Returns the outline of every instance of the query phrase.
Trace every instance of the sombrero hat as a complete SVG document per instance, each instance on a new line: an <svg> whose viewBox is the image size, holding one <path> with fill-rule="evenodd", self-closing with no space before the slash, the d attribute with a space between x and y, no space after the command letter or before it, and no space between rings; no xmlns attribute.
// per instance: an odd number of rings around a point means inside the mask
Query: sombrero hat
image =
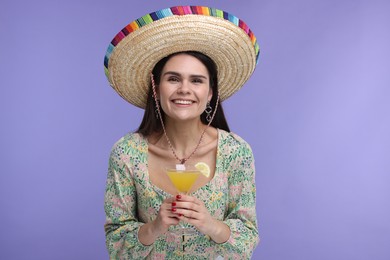
<svg viewBox="0 0 390 260"><path fill-rule="evenodd" d="M249 78L253 72L257 63L259 54L259 46L253 33L243 21L233 15L218 9L199 6L177 6L160 10L146 15L130 23L119 32L110 43L104 60L105 72L110 84L120 96L137 107L145 109L150 80L150 74L156 63L163 58L173 53L184 51L198 51L210 57L216 63L218 71L218 80L220 99L223 101L240 89Z"/></svg>

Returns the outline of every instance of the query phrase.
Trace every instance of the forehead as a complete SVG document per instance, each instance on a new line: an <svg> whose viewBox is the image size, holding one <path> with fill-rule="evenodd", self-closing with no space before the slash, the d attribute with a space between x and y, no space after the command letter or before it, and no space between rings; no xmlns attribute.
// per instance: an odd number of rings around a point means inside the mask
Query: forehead
<svg viewBox="0 0 390 260"><path fill-rule="evenodd" d="M190 55L186 54L180 54L173 56L168 60L163 69L163 73L170 71L182 74L198 74L206 76L208 76L208 72L206 67L201 61L194 57Z"/></svg>

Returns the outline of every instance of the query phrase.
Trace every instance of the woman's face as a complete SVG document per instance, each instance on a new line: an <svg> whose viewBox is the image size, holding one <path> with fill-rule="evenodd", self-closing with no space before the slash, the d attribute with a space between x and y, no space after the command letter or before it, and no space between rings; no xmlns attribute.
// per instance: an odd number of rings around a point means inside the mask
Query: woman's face
<svg viewBox="0 0 390 260"><path fill-rule="evenodd" d="M178 54L169 59L162 70L158 90L161 106L167 117L167 120L171 119L185 121L187 120L200 119L200 115L204 112L207 102L211 100L212 95L212 91L209 84L210 81L207 69L199 60L194 57L187 54Z"/></svg>

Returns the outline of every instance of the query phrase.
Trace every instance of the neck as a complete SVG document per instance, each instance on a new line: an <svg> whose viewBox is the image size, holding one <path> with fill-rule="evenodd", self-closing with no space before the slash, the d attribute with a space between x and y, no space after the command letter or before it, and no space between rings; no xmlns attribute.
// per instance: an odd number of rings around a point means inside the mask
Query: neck
<svg viewBox="0 0 390 260"><path fill-rule="evenodd" d="M200 120L192 121L179 122L167 120L166 125L166 131L172 145L178 157L182 159L188 157L192 153L199 142L203 132L207 126L203 124ZM164 144L166 141L164 139Z"/></svg>

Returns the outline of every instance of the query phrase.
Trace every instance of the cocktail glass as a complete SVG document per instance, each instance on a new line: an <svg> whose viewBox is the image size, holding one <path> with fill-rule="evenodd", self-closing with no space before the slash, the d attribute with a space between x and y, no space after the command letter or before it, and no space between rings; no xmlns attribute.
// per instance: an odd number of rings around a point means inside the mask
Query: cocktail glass
<svg viewBox="0 0 390 260"><path fill-rule="evenodd" d="M178 164L180 165L175 165L167 167L166 171L172 183L176 189L178 194L188 194L200 175L202 173L192 165L182 165ZM182 222L179 223L180 228L180 232L182 235L191 234L195 233L195 230L190 228L186 228Z"/></svg>

